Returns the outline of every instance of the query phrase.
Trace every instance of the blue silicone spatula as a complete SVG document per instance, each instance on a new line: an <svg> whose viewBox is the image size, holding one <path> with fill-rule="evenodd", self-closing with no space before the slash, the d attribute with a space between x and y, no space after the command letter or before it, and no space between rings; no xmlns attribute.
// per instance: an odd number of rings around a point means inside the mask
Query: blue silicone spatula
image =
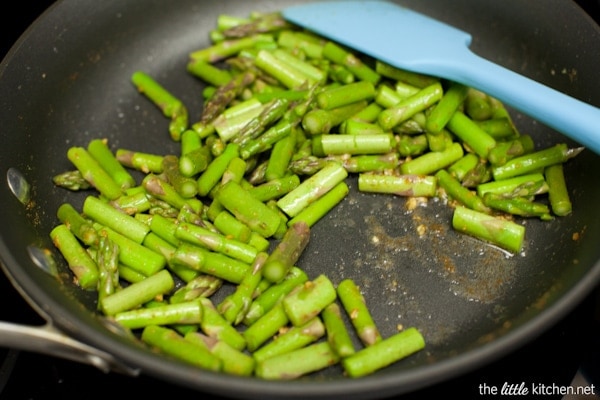
<svg viewBox="0 0 600 400"><path fill-rule="evenodd" d="M600 109L551 88L478 56L469 49L472 38L470 34L407 8L385 1L351 1L329 1L308 3L283 9L283 16L289 21L356 50L399 68L452 80L482 91L565 135L600 155Z"/></svg>

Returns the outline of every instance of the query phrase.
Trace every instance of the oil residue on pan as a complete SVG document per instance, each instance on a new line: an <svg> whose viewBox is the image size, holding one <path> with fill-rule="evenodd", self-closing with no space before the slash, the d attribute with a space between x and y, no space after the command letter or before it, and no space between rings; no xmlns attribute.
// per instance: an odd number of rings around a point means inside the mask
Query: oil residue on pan
<svg viewBox="0 0 600 400"><path fill-rule="evenodd" d="M502 250L454 231L451 225L452 207L441 198L423 199L406 199L401 197L367 194L352 189L347 198L313 228L310 243L300 261L309 274L313 268L324 271L335 283L350 277L359 285L382 333L391 335L401 327L417 326L426 336L429 346L440 345L468 332L472 343L487 335L490 329L500 327L506 318L505 309L502 305L516 278L517 264L524 255L511 255ZM350 180L351 189L357 182Z"/></svg>

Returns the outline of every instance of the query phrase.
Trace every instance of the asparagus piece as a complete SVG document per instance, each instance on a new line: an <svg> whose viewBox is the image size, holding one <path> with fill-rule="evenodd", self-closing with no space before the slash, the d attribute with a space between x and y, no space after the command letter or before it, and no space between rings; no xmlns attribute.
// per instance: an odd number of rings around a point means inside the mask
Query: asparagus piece
<svg viewBox="0 0 600 400"><path fill-rule="evenodd" d="M129 329L139 329L151 325L156 325L193 324L200 324L202 316L202 308L198 300L172 304L164 304L147 308L139 308L119 312L114 315L114 320Z"/></svg>
<svg viewBox="0 0 600 400"><path fill-rule="evenodd" d="M98 245L99 241L99 236L92 223L81 215L70 203L62 203L57 210L57 216L60 221L69 228L70 231L84 244L90 246Z"/></svg>
<svg viewBox="0 0 600 400"><path fill-rule="evenodd" d="M426 153L415 158L405 162L400 165L400 169L401 173L409 175L428 175L434 173L439 170L449 166L463 157L464 153L463 147L458 143L454 143L443 151Z"/></svg>
<svg viewBox="0 0 600 400"><path fill-rule="evenodd" d="M507 198L499 195L488 193L483 198L483 203L489 208L505 212L508 214L517 215L524 217L538 217L543 220L550 220L553 218L550 214L550 208L545 204L532 201L529 199L521 197L515 197Z"/></svg>
<svg viewBox="0 0 600 400"><path fill-rule="evenodd" d="M581 147L577 148L569 149L566 144L562 143L551 147L513 158L502 165L496 166L492 168L492 173L496 181L530 173L554 164L564 163L568 160L577 156L584 148Z"/></svg>
<svg viewBox="0 0 600 400"><path fill-rule="evenodd" d="M209 250L223 254L248 264L252 263L259 252L252 246L248 244L212 231L208 229L191 223L184 222L179 223L175 231L175 237L186 242L203 247Z"/></svg>
<svg viewBox="0 0 600 400"><path fill-rule="evenodd" d="M467 95L468 87L452 81L447 90L437 104L433 108L427 117L426 128L428 132L436 134L442 131L442 130L462 104Z"/></svg>
<svg viewBox="0 0 600 400"><path fill-rule="evenodd" d="M281 302L278 302L270 309L257 319L243 331L243 335L246 341L247 349L252 352L259 348L264 343L270 339L288 324L289 320Z"/></svg>
<svg viewBox="0 0 600 400"><path fill-rule="evenodd" d="M220 359L209 351L205 347L187 340L172 329L155 325L151 325L144 328L141 336L141 340L151 346L158 349L167 354L207 370L220 371L222 367L222 363Z"/></svg>
<svg viewBox="0 0 600 400"><path fill-rule="evenodd" d="M359 57L343 48L334 42L328 41L323 47L322 55L325 58L348 69L350 72L361 80L369 82L375 85L380 81L381 77L373 68L363 62Z"/></svg>
<svg viewBox="0 0 600 400"><path fill-rule="evenodd" d="M282 178L287 174L288 167L296 146L296 135L290 132L290 134L276 142L273 147L270 154L268 163L265 172L265 178L269 181Z"/></svg>
<svg viewBox="0 0 600 400"><path fill-rule="evenodd" d="M86 216L99 223L121 234L137 243L142 243L146 235L150 230L149 226L133 217L118 210L113 207L108 203L93 196L87 196L83 204L83 212Z"/></svg>
<svg viewBox="0 0 600 400"><path fill-rule="evenodd" d="M501 195L504 197L525 197L534 196L540 194L547 193L549 189L548 185L543 174L538 172L536 172L529 174L525 174L501 180L488 182L477 185L477 193L479 197L483 198L487 193L491 193Z"/></svg>
<svg viewBox="0 0 600 400"><path fill-rule="evenodd" d="M310 204L317 200L346 178L348 174L341 164L337 162L328 162L322 169L307 179L303 181L300 185L277 201L277 206L290 217L295 217Z"/></svg>
<svg viewBox="0 0 600 400"><path fill-rule="evenodd" d="M370 374L421 350L425 347L425 340L419 331L415 328L411 327L393 335L371 346L366 347L358 351L354 354L341 360L344 370L351 378L356 378Z"/></svg>
<svg viewBox="0 0 600 400"><path fill-rule="evenodd" d="M232 56L244 49L251 48L260 43L267 43L275 41L271 34L257 34L237 39L225 40L208 47L192 51L189 55L190 60L202 60L210 63L214 63Z"/></svg>
<svg viewBox="0 0 600 400"><path fill-rule="evenodd" d="M202 320L200 324L202 332L208 336L224 342L235 349L242 352L246 347L246 340L242 333L230 324L218 311L210 299L206 298L200 298L199 300L202 306Z"/></svg>
<svg viewBox="0 0 600 400"><path fill-rule="evenodd" d="M485 203L482 198L478 196L475 192L470 190L464 186L446 170L442 169L435 174L440 187L444 189L448 196L471 209L485 213L491 213L490 205Z"/></svg>
<svg viewBox="0 0 600 400"><path fill-rule="evenodd" d="M221 204L239 220L249 226L253 231L258 233L267 238L273 235L279 227L281 220L277 212L273 210L259 200L253 197L250 192L241 187L238 183L231 181L220 187L216 193L216 197Z"/></svg>
<svg viewBox="0 0 600 400"><path fill-rule="evenodd" d="M259 363L267 359L302 348L315 342L325 335L325 327L319 317L315 317L304 324L300 326L293 326L281 333L273 340L254 351L252 355L255 360Z"/></svg>
<svg viewBox="0 0 600 400"><path fill-rule="evenodd" d="M496 146L496 141L493 137L489 135L471 119L463 113L457 110L447 124L448 129L452 132L471 148L477 154L482 158L487 159L490 151Z"/></svg>
<svg viewBox="0 0 600 400"><path fill-rule="evenodd" d="M390 65L380 60L376 60L375 68L378 73L385 77L400 81L419 88L423 88L431 85L439 81L438 78L398 68Z"/></svg>
<svg viewBox="0 0 600 400"><path fill-rule="evenodd" d="M190 332L184 335L185 339L201 346L204 345L210 352L221 360L221 371L227 373L239 376L251 376L254 370L255 360L249 355L231 346L223 341L215 339L198 332Z"/></svg>
<svg viewBox="0 0 600 400"><path fill-rule="evenodd" d="M227 321L235 325L239 325L243 320L252 302L253 294L261 281L263 272L262 271L268 257L267 253L262 252L257 254L248 274L243 279L232 294L228 295L222 302L218 304L217 309Z"/></svg>
<svg viewBox="0 0 600 400"><path fill-rule="evenodd" d="M85 179L80 171L76 169L77 170L67 171L58 174L53 177L53 183L57 186L73 191L85 190L94 187Z"/></svg>
<svg viewBox="0 0 600 400"><path fill-rule="evenodd" d="M218 184L231 160L239 156L239 145L233 143L229 143L222 154L217 157L209 164L204 172L200 176L197 181L198 183L198 194L201 196L206 196Z"/></svg>
<svg viewBox="0 0 600 400"><path fill-rule="evenodd" d="M59 224L51 230L50 235L54 245L58 249L65 259L69 268L74 273L75 282L84 289L88 290L92 290L97 288L99 277L98 267L96 263L86 251L75 236L65 224Z"/></svg>
<svg viewBox="0 0 600 400"><path fill-rule="evenodd" d="M309 242L310 234L310 228L305 222L301 221L289 226L285 234L282 239L268 257L263 268L263 274L264 278L273 283L278 283L287 276L289 271L296 263Z"/></svg>
<svg viewBox="0 0 600 400"><path fill-rule="evenodd" d="M223 112L242 91L242 90L255 81L256 75L250 72L245 72L234 76L228 83L220 85L214 94L204 105L203 111L200 119L200 123L207 124L214 120L217 116Z"/></svg>
<svg viewBox="0 0 600 400"><path fill-rule="evenodd" d="M220 253L216 253L194 245L183 243L177 247L172 260L175 263L179 263L197 271L201 273L209 274L229 282L236 283L240 283L250 268L248 264Z"/></svg>
<svg viewBox="0 0 600 400"><path fill-rule="evenodd" d="M255 370L255 375L263 379L276 380L288 380L295 379L304 375L326 368L339 362L339 358L327 342L319 342L291 352L272 357L257 363Z"/></svg>
<svg viewBox="0 0 600 400"><path fill-rule="evenodd" d="M324 90L317 94L316 98L317 106L322 109L329 110L350 104L356 102L364 100L370 100L375 97L376 92L374 84L366 81L361 81L350 84L334 87Z"/></svg>
<svg viewBox="0 0 600 400"><path fill-rule="evenodd" d="M378 121L384 130L389 130L410 118L417 113L423 111L438 102L443 97L443 90L441 84L436 82L436 83L422 89L417 93L382 111L378 117Z"/></svg>
<svg viewBox="0 0 600 400"><path fill-rule="evenodd" d="M84 147L73 146L67 152L67 157L79 171L84 179L93 187L99 191L102 195L111 200L119 197L123 193L121 188L113 179L91 155Z"/></svg>
<svg viewBox="0 0 600 400"><path fill-rule="evenodd" d="M328 110L326 110L317 108L307 112L302 119L302 126L307 133L311 135L316 135L328 133L335 127L339 125L344 121L364 109L367 105L367 101L359 101Z"/></svg>
<svg viewBox="0 0 600 400"><path fill-rule="evenodd" d="M124 264L130 267L146 276L152 275L164 268L166 264L166 259L164 256L121 234L108 227L95 223L94 226L98 231L100 236L106 236L117 244L120 248L119 255L119 261Z"/></svg>
<svg viewBox="0 0 600 400"><path fill-rule="evenodd" d="M295 189L300 185L300 180L299 176L294 174L295 175L289 175L279 178L273 178L262 184L252 187L248 190L253 197L263 202L267 202L270 200L275 200L280 198Z"/></svg>
<svg viewBox="0 0 600 400"><path fill-rule="evenodd" d="M437 181L435 177L426 175L389 175L373 173L360 173L358 179L358 188L360 192L381 193L393 194L398 196L423 197L432 197L436 194L437 186Z"/></svg>
<svg viewBox="0 0 600 400"><path fill-rule="evenodd" d="M337 303L331 303L320 313L323 320L327 336L327 341L331 347L340 358L344 358L355 353L355 348L342 316L341 310Z"/></svg>
<svg viewBox="0 0 600 400"><path fill-rule="evenodd" d="M308 281L308 277L304 271L299 268L294 266L290 270L286 277L276 284L271 285L264 291L257 296L252 302L245 316L243 321L246 326L250 326L269 311L282 299L296 287Z"/></svg>
<svg viewBox="0 0 600 400"><path fill-rule="evenodd" d="M337 295L350 319L350 320L364 346L370 346L382 340L381 335L367 307L365 299L359 288L352 279L344 279L338 284L337 291Z"/></svg>
<svg viewBox="0 0 600 400"><path fill-rule="evenodd" d="M337 155L348 154L352 155L361 154L385 154L389 153L393 150L395 143L394 136L384 133L382 134L356 135L348 134L324 134L316 136L313 140L313 146L319 149L319 151L314 151L315 155Z"/></svg>
<svg viewBox="0 0 600 400"><path fill-rule="evenodd" d="M522 249L525 236L525 230L524 226L508 220L497 217L461 206L457 206L454 211L452 221L453 228L460 232L464 233L497 246L512 253L518 253Z"/></svg>
<svg viewBox="0 0 600 400"><path fill-rule="evenodd" d="M120 289L118 265L119 265L119 247L111 240L105 237L101 237L98 244L98 250L96 256L96 261L99 273L97 290L99 302L104 297L110 295Z"/></svg>
<svg viewBox="0 0 600 400"><path fill-rule="evenodd" d="M548 185L548 192L549 200L552 211L555 215L562 216L569 215L572 211L572 205L566 183L562 164L555 164L549 166L544 169L544 173L545 179Z"/></svg>
<svg viewBox="0 0 600 400"><path fill-rule="evenodd" d="M298 326L302 325L318 315L324 308L335 300L337 296L335 288L330 280L325 275L321 274L314 279L306 282L301 286L298 287L282 300L282 304L287 315L290 321L294 326Z"/></svg>
<svg viewBox="0 0 600 400"><path fill-rule="evenodd" d="M166 180L175 190L180 196L186 199L192 198L196 196L198 192L198 185L196 180L182 174L180 170L180 162L179 157L172 155L167 155L163 157L163 170Z"/></svg>
<svg viewBox="0 0 600 400"><path fill-rule="evenodd" d="M170 303L174 304L188 302L201 297L211 297L217 290L221 288L224 281L212 275L206 274L200 274L175 291L169 298Z"/></svg>
<svg viewBox="0 0 600 400"><path fill-rule="evenodd" d="M88 143L87 150L88 152L112 178L118 186L119 185L123 191L124 190L135 186L136 182L132 176L123 166L108 147L106 139L93 139Z"/></svg>
<svg viewBox="0 0 600 400"><path fill-rule="evenodd" d="M121 312L135 308L159 296L167 294L173 290L175 283L170 273L166 270L162 270L153 275L149 276L143 280L132 284L114 293L103 298L100 302L100 308L106 315L113 316Z"/></svg>
<svg viewBox="0 0 600 400"><path fill-rule="evenodd" d="M325 194L314 201L307 206L294 217L287 222L288 226L301 222L305 222L310 227L311 227L346 197L349 192L349 186L344 182L340 182Z"/></svg>
<svg viewBox="0 0 600 400"><path fill-rule="evenodd" d="M131 79L138 91L146 96L161 110L165 117L170 118L169 131L170 135L173 140L179 141L182 133L188 128L188 114L187 109L183 103L166 89L152 77L148 74L142 71L137 71L132 74Z"/></svg>
<svg viewBox="0 0 600 400"><path fill-rule="evenodd" d="M159 174L163 172L163 156L155 154L135 151L119 148L116 152L116 157L119 162L126 167L135 169L145 173L154 173Z"/></svg>

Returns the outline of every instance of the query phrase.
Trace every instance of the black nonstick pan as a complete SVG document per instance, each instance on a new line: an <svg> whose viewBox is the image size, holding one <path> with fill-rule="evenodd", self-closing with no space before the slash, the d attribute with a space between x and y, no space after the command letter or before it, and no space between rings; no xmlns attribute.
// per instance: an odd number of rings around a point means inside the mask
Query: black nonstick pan
<svg viewBox="0 0 600 400"><path fill-rule="evenodd" d="M4 271L21 294L49 321L47 327L31 330L2 323L3 344L88 362L112 373L150 376L185 387L226 396L259 398L306 397L371 398L407 393L466 373L513 352L540 336L579 304L596 287L600 276L600 228L595 207L600 197L600 186L594 172L600 167L598 156L587 150L564 166L574 207L572 215L549 222L527 221L527 239L523 253L510 257L496 249L455 233L449 226L450 208L436 201L409 213L402 198L361 194L353 190L348 198L314 227L310 243L299 263L311 277L325 272L335 283L351 276L360 285L384 336L396 331L398 325L419 327L428 342L424 351L361 380L345 378L337 368L292 382L273 382L206 372L150 352L105 324L95 311L94 295L72 285L66 267L51 244L48 234L57 221L55 211L63 201L81 202L83 197L54 187L51 177L71 167L65 155L71 145L86 145L92 138L105 137L112 146L164 153L178 151L166 135L168 121L131 86L130 77L135 70L146 70L180 97L196 117L200 114L202 84L185 72L188 52L208 45L208 33L221 13L243 16L254 10L275 11L294 1L229 1L214 2L120 1L58 1L17 42L2 63L0 81L2 135L1 164L4 183L0 192L0 254ZM403 1L399 3L452 24L474 35L472 49L491 60L596 106L600 106L600 28L572 2L460 1L451 4L441 1ZM540 148L559 142L577 144L521 114L513 113L520 130L531 134ZM417 235L417 224L426 227L424 236Z"/></svg>

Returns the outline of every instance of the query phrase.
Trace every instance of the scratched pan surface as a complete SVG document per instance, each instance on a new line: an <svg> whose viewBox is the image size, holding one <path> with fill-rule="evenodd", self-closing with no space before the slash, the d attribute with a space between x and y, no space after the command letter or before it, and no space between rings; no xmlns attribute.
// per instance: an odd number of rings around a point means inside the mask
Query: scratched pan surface
<svg viewBox="0 0 600 400"><path fill-rule="evenodd" d="M59 1L23 35L3 62L0 86L2 148L0 155L3 176L10 167L22 172L31 186L31 200L25 208L3 184L0 190L0 252L5 270L22 293L53 319L56 325L70 335L103 350L148 375L190 388L235 397L273 398L288 397L367 397L376 391L381 396L404 393L463 374L515 350L534 339L571 310L596 286L600 275L600 226L596 213L600 192L596 171L600 168L598 156L586 151L565 167L574 206L573 215L547 223L528 221L524 253L512 256L450 230L450 208L435 200L413 207L402 198L356 193L356 181L351 179L352 193L312 229L312 239L299 264L312 278L323 272L335 283L350 277L360 285L384 337L396 332L399 325L419 327L428 343L425 350L371 376L354 380L343 378L339 368L291 382L272 382L208 373L156 355L109 331L94 311L93 296L72 286L65 265L57 258L59 279L41 270L29 255L31 249L53 249L47 234L56 223L55 211L60 203L70 201L80 205L82 197L54 188L50 177L71 167L65 156L69 145L86 145L92 138L107 137L111 146L165 154L177 152L179 147L168 139L167 120L133 88L129 80L133 71L146 70L187 104L192 118L200 116L202 83L185 72L188 52L208 45L208 34L220 12L242 16L251 11L273 11L294 1L235 1L203 2L184 0L176 2L139 0L119 1ZM600 81L596 72L600 61L600 29L570 1L523 2L519 1L454 1L451 8L443 1L414 1L399 2L473 33L473 49L485 57L595 105L600 105ZM524 116L513 114L520 131L531 134L540 148L562 141L577 145Z"/></svg>

